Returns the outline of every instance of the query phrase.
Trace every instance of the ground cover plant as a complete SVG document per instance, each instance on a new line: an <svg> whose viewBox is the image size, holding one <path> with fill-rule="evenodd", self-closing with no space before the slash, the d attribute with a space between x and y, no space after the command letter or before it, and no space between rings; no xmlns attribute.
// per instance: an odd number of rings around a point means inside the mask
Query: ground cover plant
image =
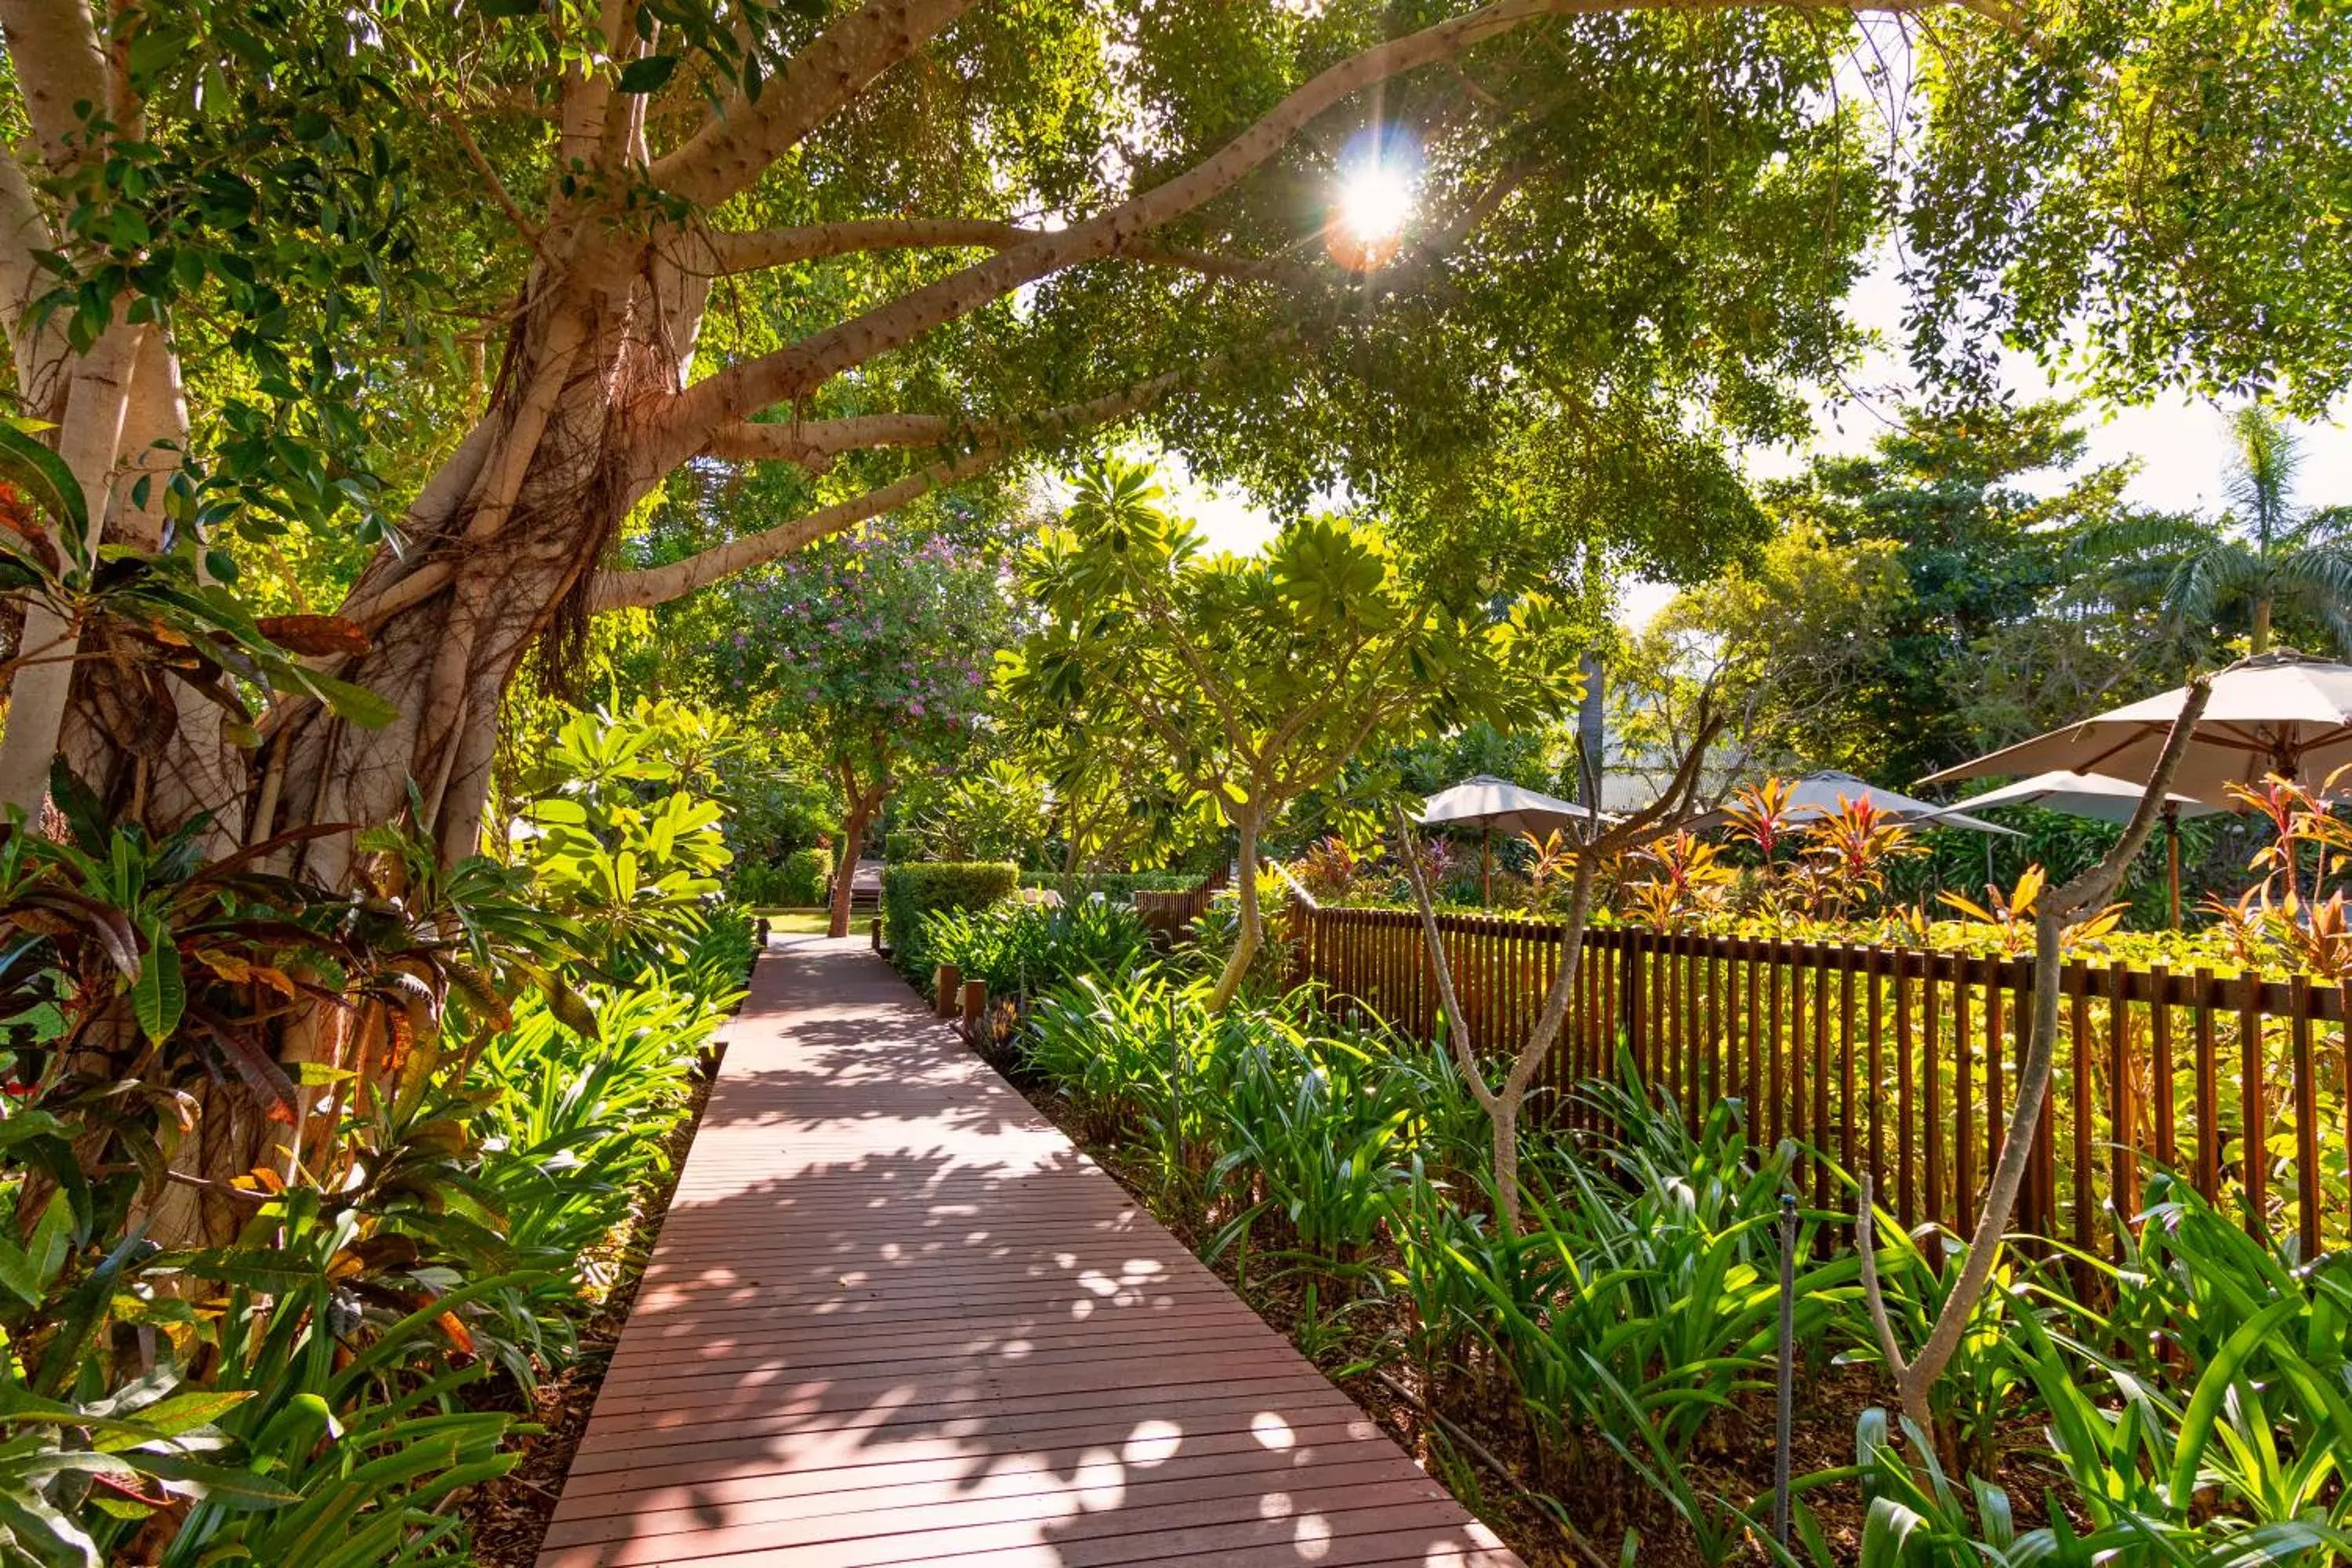
<svg viewBox="0 0 2352 1568"><path fill-rule="evenodd" d="M929 911L921 917L915 943L934 966L953 965L961 979L983 981L992 997L1021 1002L1084 975L1118 979L1139 971L1150 956L1150 934L1131 907L1104 899L1086 898L1053 904L1009 899L978 908L951 908Z"/></svg>
<svg viewBox="0 0 2352 1568"><path fill-rule="evenodd" d="M1522 1228L1498 1224L1485 1119L1449 1053L1381 1027L1334 1024L1305 989L1215 1010L1181 967L1121 978L1082 977L1037 997L1013 1047L1014 1073L1318 1361L1377 1409L1399 1416L1465 1497L1485 1505L1537 1561L1919 1563L2320 1563L2352 1552L2338 1472L2352 1334L2352 1256L2297 1262L2292 1246L2217 1211L2172 1172L2150 1173L2124 1257L2084 1258L2060 1246L2007 1250L1933 1394L1927 1431L1887 1412L1893 1393L1863 1297L1849 1210L1800 1209L1795 1313L1801 1436L1791 1544L1770 1542L1770 1386L1776 1353L1780 1209L1797 1148L1759 1149L1736 1100L1685 1109L1631 1079L1579 1088L1579 1132L1544 1116L1524 1132ZM1947 1232L1892 1233L1881 1218L1876 1264L1889 1309L1916 1343L1953 1288Z"/></svg>
<svg viewBox="0 0 2352 1568"><path fill-rule="evenodd" d="M443 873L414 837L378 831L365 841L366 894L345 898L263 868L269 846L209 859L194 830L158 842L100 817L68 775L56 788L70 808L61 840L15 830L0 840L0 921L7 927L7 1097L0 1130L12 1159L0 1188L0 1319L14 1352L0 1380L0 1427L10 1460L0 1486L0 1552L41 1565L250 1561L350 1565L464 1560L463 1494L511 1467L521 1397L578 1354L574 1330L614 1277L607 1243L662 1166L664 1135L685 1110L699 1055L735 996L751 953L747 920L709 895L717 824L659 745L670 715L579 715L548 759L513 863L474 858ZM230 1079L264 1090L282 1158L226 1172L184 1163L181 1132ZM341 1027L307 1059L281 1065L256 1044L272 1014L300 995L331 999ZM167 1225L203 1239L159 1246Z"/></svg>

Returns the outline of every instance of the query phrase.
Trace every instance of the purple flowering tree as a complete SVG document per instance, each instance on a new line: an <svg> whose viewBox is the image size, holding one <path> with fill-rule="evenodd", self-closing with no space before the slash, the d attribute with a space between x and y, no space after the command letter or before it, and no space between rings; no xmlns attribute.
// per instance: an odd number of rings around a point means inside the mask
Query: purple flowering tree
<svg viewBox="0 0 2352 1568"><path fill-rule="evenodd" d="M822 756L842 794L844 824L831 910L832 935L847 934L853 870L895 782L909 766L940 766L968 751L987 697L993 656L1009 637L1010 610L997 551L902 524L826 542L733 582L710 660L714 678L761 721L805 733Z"/></svg>

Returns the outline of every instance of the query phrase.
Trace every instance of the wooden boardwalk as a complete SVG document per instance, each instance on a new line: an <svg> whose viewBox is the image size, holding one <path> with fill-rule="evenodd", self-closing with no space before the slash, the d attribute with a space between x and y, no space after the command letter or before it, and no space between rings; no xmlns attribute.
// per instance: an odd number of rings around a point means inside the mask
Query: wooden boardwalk
<svg viewBox="0 0 2352 1568"><path fill-rule="evenodd" d="M951 1562L986 1568L1122 1563L1513 1565L1517 1560L1189 1252L927 1013L864 942L784 938L761 961L647 1273L556 1510L539 1568L852 1568Z"/></svg>

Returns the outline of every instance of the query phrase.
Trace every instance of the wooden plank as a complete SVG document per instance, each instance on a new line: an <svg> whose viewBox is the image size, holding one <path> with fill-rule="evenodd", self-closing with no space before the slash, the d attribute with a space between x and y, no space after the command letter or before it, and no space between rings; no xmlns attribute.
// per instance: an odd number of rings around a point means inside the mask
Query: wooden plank
<svg viewBox="0 0 2352 1568"><path fill-rule="evenodd" d="M1745 980L1745 1018L1746 1047L1742 1088L1747 1108L1747 1126L1750 1140L1760 1139L1762 1129L1762 1081L1760 1074L1764 1035L1759 1011L1760 976L1759 965L1759 944L1752 940L1743 940L1741 945Z"/></svg>
<svg viewBox="0 0 2352 1568"><path fill-rule="evenodd" d="M1828 1016L1830 1002L1828 949L1821 948L1814 952L1812 1035L1812 1134L1818 1155L1812 1162L1814 1203L1818 1208L1829 1207L1831 1172L1829 1092L1831 1075ZM1829 1237L1825 1229L1817 1238L1826 1247Z"/></svg>
<svg viewBox="0 0 2352 1568"><path fill-rule="evenodd" d="M2000 1163L2005 1138L2003 1099L2004 1058L2006 1041L2004 1020L2004 994L2000 960L1996 954L1979 960L1984 978L1984 1023L1986 1173L1988 1182Z"/></svg>
<svg viewBox="0 0 2352 1568"><path fill-rule="evenodd" d="M2029 1170L2032 1180L2031 1228L2041 1237L2058 1237L2055 1152L2056 1097L2054 1088L2044 1092L2035 1127ZM2011 983L2020 1041L2020 1062L2030 1049L2034 1007L2032 965L2029 959L2013 962Z"/></svg>
<svg viewBox="0 0 2352 1568"><path fill-rule="evenodd" d="M1952 1142L1955 1166L1953 1195L1956 1228L1964 1236L1973 1232L1977 1190L1976 1095L1971 1026L1972 962L1964 955L1954 960L1955 982L1953 986L1954 1127Z"/></svg>
<svg viewBox="0 0 2352 1568"><path fill-rule="evenodd" d="M2299 1255L2304 1259L2316 1258L2321 1250L2321 1175L2315 1056L2313 1037L2312 993L2308 977L2297 974L2293 981L2294 1005L2292 1016L2292 1090L2295 1106L2296 1168Z"/></svg>
<svg viewBox="0 0 2352 1568"><path fill-rule="evenodd" d="M2200 967L2195 973L2196 1003L2194 1016L2195 1055L2193 1089L2198 1125L2198 1148L2194 1182L2200 1193L2209 1203L2219 1204L2221 1138L2219 1121L2218 1053L2215 1026L2215 978L2210 967Z"/></svg>
<svg viewBox="0 0 2352 1568"><path fill-rule="evenodd" d="M1511 1563L1516 1560L1282 1338L927 1013L862 943L807 939L762 957L656 1248L540 1555L541 1568L948 1563ZM1411 969L1404 921L1307 919L1308 966L1385 1011L1401 1006Z"/></svg>
<svg viewBox="0 0 2352 1568"><path fill-rule="evenodd" d="M1740 1087L1743 1049L1742 973L1737 941L1727 941L1723 945L1717 964L1719 1018L1719 1032L1717 1043L1715 1098L1726 1101L1738 1100L1744 1092Z"/></svg>
<svg viewBox="0 0 2352 1568"><path fill-rule="evenodd" d="M2109 966L2109 1087L2108 1133L2110 1162L2108 1196L2117 1231L2112 1253L2120 1262L2130 1243L2126 1232L2138 1209L2134 1105L2131 1089L2132 1032L2127 966L2117 963Z"/></svg>
<svg viewBox="0 0 2352 1568"><path fill-rule="evenodd" d="M2087 1256L2094 1250L2096 1207L2094 1151L2095 1140L2092 1090L2095 1052L2089 1007L2090 986L2087 965L2080 959L2068 962L2063 978L2072 1014L2072 1110L2071 1141L2074 1191L2073 1238L2077 1250ZM2089 1289L2089 1276L2077 1268L2077 1290Z"/></svg>
<svg viewBox="0 0 2352 1568"><path fill-rule="evenodd" d="M1785 1055L1786 1037L1783 1026L1782 993L1786 943L1775 940L1767 943L1769 1004L1767 1015L1768 1079L1767 1093L1770 1147L1777 1148L1784 1138L1787 1082Z"/></svg>
<svg viewBox="0 0 2352 1568"><path fill-rule="evenodd" d="M1841 1166L1851 1175L1856 1169L1857 1127L1861 1106L1856 1095L1855 1028L1855 950L1848 946L1840 952L1839 1017L1840 1106L1838 1117Z"/></svg>
<svg viewBox="0 0 2352 1568"><path fill-rule="evenodd" d="M1913 966L1911 955L1898 951L1895 959L1896 1115L1897 1220L1907 1233L1917 1222L1915 1147L1915 1084L1912 1006L1908 970Z"/></svg>
<svg viewBox="0 0 2352 1568"><path fill-rule="evenodd" d="M1885 1102L1885 1050L1883 1001L1885 984L1884 963L1888 954L1875 944L1866 951L1867 1024L1866 1074L1870 1089L1865 1100L1870 1110L1866 1163L1875 1189L1885 1188L1885 1148L1883 1108ZM1881 1190L1878 1202L1885 1203L1885 1194Z"/></svg>
<svg viewBox="0 0 2352 1568"><path fill-rule="evenodd" d="M2155 1121L2153 1143L2156 1158L2165 1169L2179 1170L2176 1123L2175 1061L2172 1037L2172 986L2168 966L2159 962L2151 970L2151 983L2157 997L2150 1013L2152 1113Z"/></svg>
<svg viewBox="0 0 2352 1568"><path fill-rule="evenodd" d="M2244 1223L2250 1233L2262 1236L2267 1227L2268 1113L2263 1079L2264 1060L2263 1023L2258 986L2240 986L2241 1099L2242 1102L2241 1179L2244 1200Z"/></svg>
<svg viewBox="0 0 2352 1568"><path fill-rule="evenodd" d="M1942 1079L1938 1045L1940 1005L1937 992L1940 966L1937 955L1931 952L1922 955L1922 990L1923 1045L1919 1069L1924 1081L1923 1132L1924 1136L1924 1223L1957 1225L1943 1201L1947 1182L1945 1156Z"/></svg>
<svg viewBox="0 0 2352 1568"><path fill-rule="evenodd" d="M1790 1137L1801 1144L1807 1142L1810 1135L1808 1107L1805 1090L1806 1055L1808 1047L1804 1008L1807 972L1801 965L1802 943L1790 942L1787 948L1790 1009L1788 1051L1790 1068L1789 1101Z"/></svg>

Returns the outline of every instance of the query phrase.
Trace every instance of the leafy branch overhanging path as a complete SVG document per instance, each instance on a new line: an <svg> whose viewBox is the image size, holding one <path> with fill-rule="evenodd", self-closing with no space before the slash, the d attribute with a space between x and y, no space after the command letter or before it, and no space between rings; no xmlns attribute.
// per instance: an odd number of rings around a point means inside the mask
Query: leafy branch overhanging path
<svg viewBox="0 0 2352 1568"><path fill-rule="evenodd" d="M760 963L648 1269L557 1509L539 1568L845 1568L950 1562L987 1568L1123 1563L1515 1565L1517 1560L1112 1180L927 1013L862 941L782 939Z"/></svg>

